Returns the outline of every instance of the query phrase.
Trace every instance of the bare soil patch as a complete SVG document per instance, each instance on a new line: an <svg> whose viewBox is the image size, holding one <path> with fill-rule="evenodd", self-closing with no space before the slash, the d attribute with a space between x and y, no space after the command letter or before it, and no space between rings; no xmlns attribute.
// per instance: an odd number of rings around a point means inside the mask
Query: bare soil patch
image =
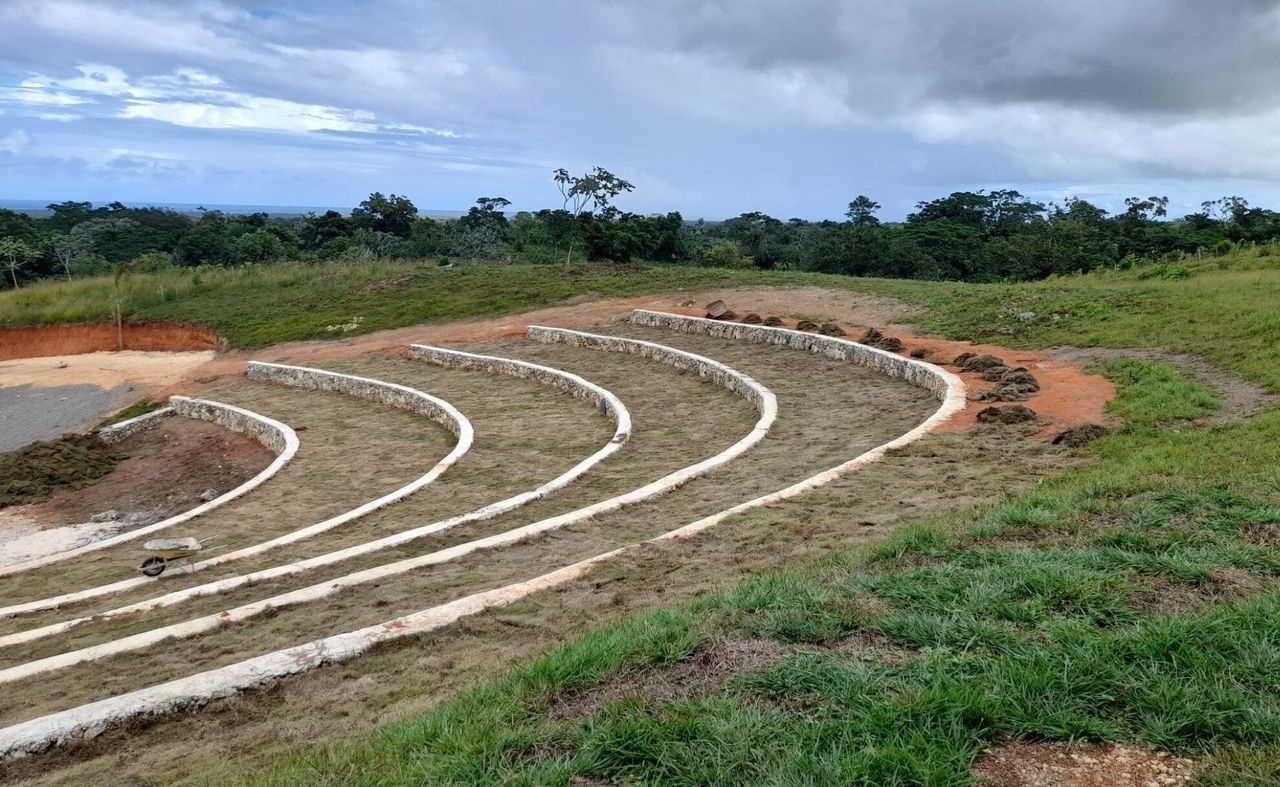
<svg viewBox="0 0 1280 787"><path fill-rule="evenodd" d="M86 521L93 514L113 509L125 512L145 511L157 521L201 505L201 494L211 489L222 495L257 474L274 459L274 455L254 439L213 424L184 418L166 418L151 428L135 433L113 447L127 456L113 471L88 488L61 493L42 503L25 507L22 513L47 526Z"/></svg>
<svg viewBox="0 0 1280 787"><path fill-rule="evenodd" d="M1189 784L1195 763L1191 760L1137 745L1104 743L1014 742L985 750L973 769L975 775L992 787L1152 787L1172 787Z"/></svg>

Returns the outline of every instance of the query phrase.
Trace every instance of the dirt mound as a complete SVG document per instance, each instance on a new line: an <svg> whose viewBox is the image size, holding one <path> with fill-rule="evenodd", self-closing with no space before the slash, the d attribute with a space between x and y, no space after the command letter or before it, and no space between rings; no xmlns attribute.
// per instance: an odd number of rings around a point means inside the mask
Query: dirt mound
<svg viewBox="0 0 1280 787"><path fill-rule="evenodd" d="M1063 445L1073 448L1080 447L1100 438L1109 433L1109 428L1098 424L1090 423L1060 431L1051 441L1056 445Z"/></svg>
<svg viewBox="0 0 1280 787"><path fill-rule="evenodd" d="M990 367L982 376L983 380L998 383L995 387L974 397L976 401L999 402L1018 402L1027 400L1031 394L1040 392L1039 381L1024 367L1009 368L1002 366Z"/></svg>
<svg viewBox="0 0 1280 787"><path fill-rule="evenodd" d="M795 330L810 332L817 331L819 327L818 324L808 320L802 320L797 323Z"/></svg>
<svg viewBox="0 0 1280 787"><path fill-rule="evenodd" d="M742 320L744 324L756 325L761 324L762 320L761 316L759 314L752 312L744 316Z"/></svg>
<svg viewBox="0 0 1280 787"><path fill-rule="evenodd" d="M930 347L920 346L911 350L909 354L911 358L920 359L925 359L935 351Z"/></svg>
<svg viewBox="0 0 1280 787"><path fill-rule="evenodd" d="M91 485L112 471L126 456L94 435L68 434L57 440L32 443L20 449L0 455L0 508L43 500L62 489L73 489Z"/></svg>
<svg viewBox="0 0 1280 787"><path fill-rule="evenodd" d="M962 370L968 372L985 372L995 367L1005 367L1004 362L999 358L993 355L985 354L970 355L961 364L958 357L956 361Z"/></svg>
<svg viewBox="0 0 1280 787"><path fill-rule="evenodd" d="M828 336L845 336L846 332L837 325L833 323L823 323L818 330L820 334Z"/></svg>
<svg viewBox="0 0 1280 787"><path fill-rule="evenodd" d="M864 334L859 338L858 342L864 344L891 352L902 352L905 348L904 344L899 338L885 336L878 330L874 328L868 328Z"/></svg>
<svg viewBox="0 0 1280 787"><path fill-rule="evenodd" d="M779 317L771 315L765 318L762 324L769 327L781 327L784 325L784 321Z"/></svg>
<svg viewBox="0 0 1280 787"><path fill-rule="evenodd" d="M1034 421L1038 418L1034 410L1022 405L1011 405L1004 407L988 407L978 412L976 418L979 423L1014 424Z"/></svg>

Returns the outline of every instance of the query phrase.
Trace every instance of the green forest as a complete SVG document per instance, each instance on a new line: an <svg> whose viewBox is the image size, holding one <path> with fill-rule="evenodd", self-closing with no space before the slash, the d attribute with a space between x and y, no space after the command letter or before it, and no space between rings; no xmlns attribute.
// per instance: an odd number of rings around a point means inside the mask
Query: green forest
<svg viewBox="0 0 1280 787"><path fill-rule="evenodd" d="M461 217L440 220L421 215L409 196L372 194L347 215L334 210L305 216L233 215L211 210L189 214L170 209L68 201L48 205L47 217L0 209L0 263L7 289L33 281L174 268L231 267L289 261L434 260L443 265L455 259L534 263L587 261L815 272L860 276L975 282L1027 281L1143 262L1167 262L1155 275L1179 276L1177 260L1224 254L1240 246L1267 245L1280 238L1280 214L1233 196L1203 202L1201 211L1180 217L1169 216L1166 196L1126 198L1126 210L1114 214L1080 198L1044 205L1013 190L963 191L919 203L903 222L882 222L877 201L862 195L849 202L844 221L785 220L754 211L722 221L687 220L678 212L646 216L617 209L612 199L634 187L602 168L578 177L556 171L563 207L507 215L508 199L483 196Z"/></svg>

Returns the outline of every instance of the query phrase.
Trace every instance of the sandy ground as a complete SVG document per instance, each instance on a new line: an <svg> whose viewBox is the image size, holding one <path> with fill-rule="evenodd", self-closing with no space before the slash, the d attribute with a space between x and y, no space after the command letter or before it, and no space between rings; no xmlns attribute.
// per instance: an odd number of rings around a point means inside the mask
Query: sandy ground
<svg viewBox="0 0 1280 787"><path fill-rule="evenodd" d="M0 362L0 451L12 450L33 441L55 438L66 432L85 430L107 415L136 400L153 394L157 388L169 387L186 378L192 370L213 360L213 351L173 352L124 351L23 359Z"/></svg>

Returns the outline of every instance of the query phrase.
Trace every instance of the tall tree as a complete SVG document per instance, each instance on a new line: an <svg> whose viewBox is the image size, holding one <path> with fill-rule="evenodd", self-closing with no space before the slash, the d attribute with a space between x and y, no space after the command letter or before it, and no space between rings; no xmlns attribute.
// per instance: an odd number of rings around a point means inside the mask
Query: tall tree
<svg viewBox="0 0 1280 787"><path fill-rule="evenodd" d="M417 209L408 197L393 194L385 196L379 192L374 192L351 212L351 220L356 227L391 234L401 238L407 238L418 213Z"/></svg>
<svg viewBox="0 0 1280 787"><path fill-rule="evenodd" d="M37 257L38 253L36 249L26 242L14 237L2 237L0 241L0 259L9 271L15 290L20 287L17 275L18 271Z"/></svg>
<svg viewBox="0 0 1280 787"><path fill-rule="evenodd" d="M853 226L860 227L879 226L880 221L875 214L882 207L879 203L864 195L860 195L848 204L848 209L845 214Z"/></svg>
<svg viewBox="0 0 1280 787"><path fill-rule="evenodd" d="M634 186L627 181L598 166L583 176L571 176L565 168L556 169L552 176L563 198L563 208L571 217L575 226L579 217L586 213L597 210L603 210L611 205L612 200L622 193L634 191ZM571 262L574 242L574 234L570 233L566 263Z"/></svg>

